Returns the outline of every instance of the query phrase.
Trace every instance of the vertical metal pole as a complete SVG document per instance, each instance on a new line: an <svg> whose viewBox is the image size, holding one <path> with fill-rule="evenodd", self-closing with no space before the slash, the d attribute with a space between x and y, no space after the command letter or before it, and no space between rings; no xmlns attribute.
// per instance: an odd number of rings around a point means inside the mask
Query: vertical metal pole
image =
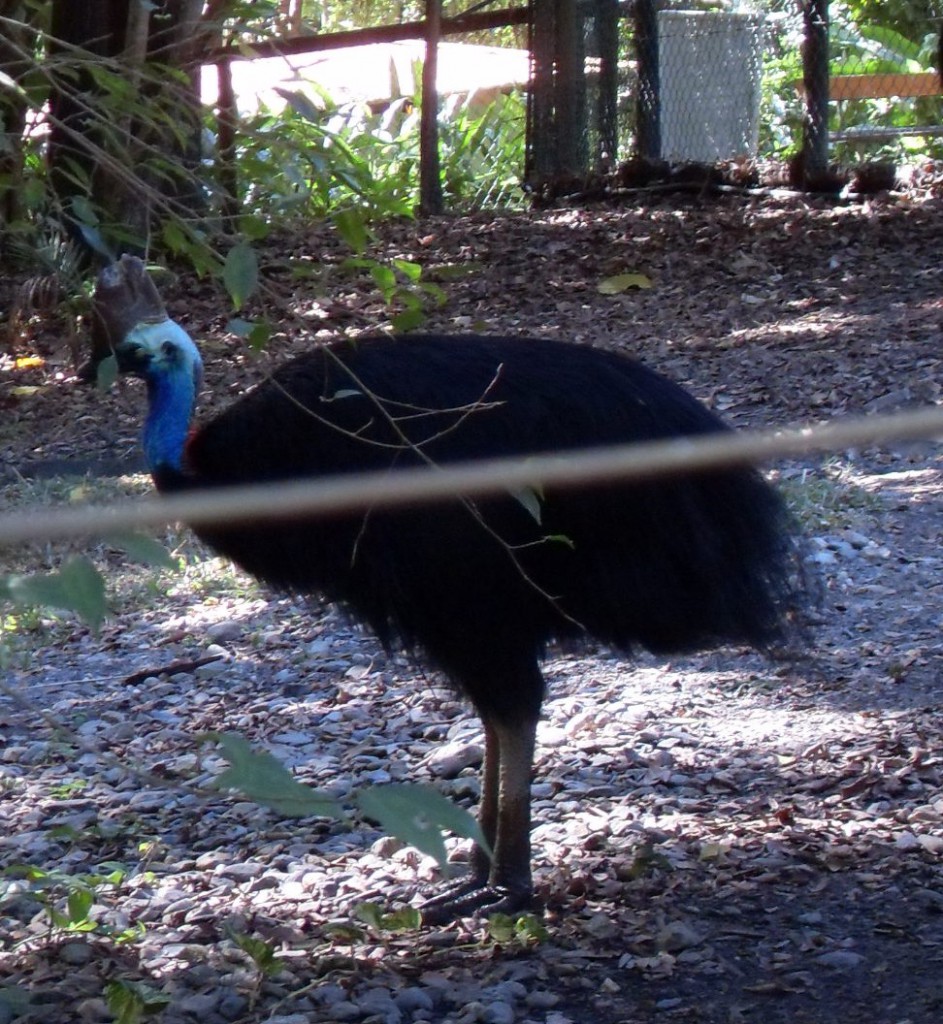
<svg viewBox="0 0 943 1024"><path fill-rule="evenodd" d="M635 44L638 80L636 139L637 157L648 160L659 160L661 155L660 68L657 11L657 0L635 0Z"/></svg>
<svg viewBox="0 0 943 1024"><path fill-rule="evenodd" d="M579 175L586 170L587 125L585 95L585 52L582 29L582 15L573 0L556 0L556 36L554 42L555 65L554 86L554 113L557 131L556 171L566 175Z"/></svg>
<svg viewBox="0 0 943 1024"><path fill-rule="evenodd" d="M530 0L530 25L529 40L531 64L531 86L528 94L527 157L524 180L533 188L538 190L555 174L557 142L554 110L555 44L556 34L556 0Z"/></svg>
<svg viewBox="0 0 943 1024"><path fill-rule="evenodd" d="M599 94L597 106L597 120L598 142L597 151L593 154L597 169L608 171L614 169L617 159L618 135L617 112L619 23L618 0L597 0L597 33L601 63L599 78Z"/></svg>
<svg viewBox="0 0 943 1024"><path fill-rule="evenodd" d="M422 76L420 134L420 213L427 215L442 214L444 205L442 191L439 154L437 70L439 41L441 37L441 0L426 0L425 45L425 57Z"/></svg>

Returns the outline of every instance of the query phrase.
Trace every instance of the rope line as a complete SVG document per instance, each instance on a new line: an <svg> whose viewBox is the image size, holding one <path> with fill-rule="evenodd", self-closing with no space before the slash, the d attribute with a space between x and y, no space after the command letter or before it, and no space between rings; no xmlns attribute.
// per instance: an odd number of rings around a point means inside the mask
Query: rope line
<svg viewBox="0 0 943 1024"><path fill-rule="evenodd" d="M933 406L894 414L856 417L798 428L754 430L510 458L497 458L437 467L421 467L367 474L354 474L199 491L177 495L63 509L33 508L0 516L0 545L85 535L97 536L180 521L192 524L269 521L299 516L396 506L418 502L480 496L528 487L584 485L614 480L648 479L689 472L765 462L773 459L901 440L943 438L943 406Z"/></svg>

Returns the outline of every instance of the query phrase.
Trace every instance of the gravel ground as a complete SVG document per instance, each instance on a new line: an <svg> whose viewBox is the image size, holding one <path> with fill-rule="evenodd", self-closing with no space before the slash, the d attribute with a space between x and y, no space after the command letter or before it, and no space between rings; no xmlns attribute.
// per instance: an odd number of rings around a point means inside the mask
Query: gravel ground
<svg viewBox="0 0 943 1024"><path fill-rule="evenodd" d="M825 595L808 656L770 663L742 650L628 664L603 651L551 652L535 784L535 868L543 915L503 929L467 920L437 931L398 928L377 913L413 903L439 876L435 863L360 821L352 830L325 819L287 820L210 784L224 765L203 733L234 730L275 755L302 780L343 799L356 789L402 780L429 782L462 804L474 808L482 741L476 718L423 667L391 655L333 611L270 595L177 535L187 567L175 575L119 566L108 548L95 549L115 579L115 613L97 637L72 620L35 616L7 633L7 690L0 697L0 1021L71 1022L152 1019L166 1024L256 1022L627 1024L645 1021L931 1024L943 1018L943 737L936 709L942 661L941 474L938 446L920 442L776 467L806 526ZM479 218L389 229L390 251L479 264L435 322L470 327L488 310L488 329L563 334L633 349L744 426L921 405L939 398L940 274L925 261L940 232L936 199L905 197L865 207L726 203L616 211L551 211L538 218ZM141 395L97 396L57 377L51 356L32 396L13 398L7 467L81 457L128 457ZM170 291L170 309L213 337L212 297ZM599 277L624 269L649 274L655 286L643 295L600 296ZM211 389L258 371L232 362L211 368ZM6 507L37 499L30 485L10 483ZM62 483L61 499L97 483ZM450 839L452 859L461 863L465 843ZM25 379L8 373L5 396Z"/></svg>

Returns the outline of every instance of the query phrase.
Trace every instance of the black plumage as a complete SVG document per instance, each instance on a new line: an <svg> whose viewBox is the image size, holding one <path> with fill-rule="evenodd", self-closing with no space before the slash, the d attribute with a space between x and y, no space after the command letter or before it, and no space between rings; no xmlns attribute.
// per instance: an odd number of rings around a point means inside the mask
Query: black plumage
<svg viewBox="0 0 943 1024"><path fill-rule="evenodd" d="M538 663L548 641L594 638L623 651L680 652L731 642L769 648L790 631L803 600L801 559L781 497L755 470L741 468L682 477L407 506L267 524L198 528L197 534L249 572L277 587L324 595L370 626L385 645L421 649L472 702L484 723L486 746L480 819L495 859L474 851L471 879L426 906L429 921L481 908L511 910L526 905L531 895L529 781L544 683ZM201 368L195 346L175 323L139 325L118 347L119 366L147 379L151 401L144 443L160 491L406 467L721 432L729 428L686 391L640 364L610 352L555 341L473 336L368 337L312 351L284 365L267 381L186 437Z"/></svg>

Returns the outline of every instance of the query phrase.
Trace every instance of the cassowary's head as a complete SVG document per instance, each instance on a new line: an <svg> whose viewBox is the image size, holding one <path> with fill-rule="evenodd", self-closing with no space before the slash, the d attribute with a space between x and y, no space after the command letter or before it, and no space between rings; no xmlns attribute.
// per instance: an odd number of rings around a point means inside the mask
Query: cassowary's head
<svg viewBox="0 0 943 1024"><path fill-rule="evenodd" d="M173 320L167 319L156 323L142 322L133 327L114 348L120 373L142 377L147 385L150 406L144 429L143 445L150 469L156 474L165 469L180 471L189 426L202 378L202 363L197 347L187 333Z"/></svg>
<svg viewBox="0 0 943 1024"><path fill-rule="evenodd" d="M173 320L168 319L155 323L139 323L129 331L123 340L114 348L120 373L141 377L152 384L162 381L167 382L170 386L191 389L194 396L199 389L202 379L202 362L198 349L188 334Z"/></svg>

